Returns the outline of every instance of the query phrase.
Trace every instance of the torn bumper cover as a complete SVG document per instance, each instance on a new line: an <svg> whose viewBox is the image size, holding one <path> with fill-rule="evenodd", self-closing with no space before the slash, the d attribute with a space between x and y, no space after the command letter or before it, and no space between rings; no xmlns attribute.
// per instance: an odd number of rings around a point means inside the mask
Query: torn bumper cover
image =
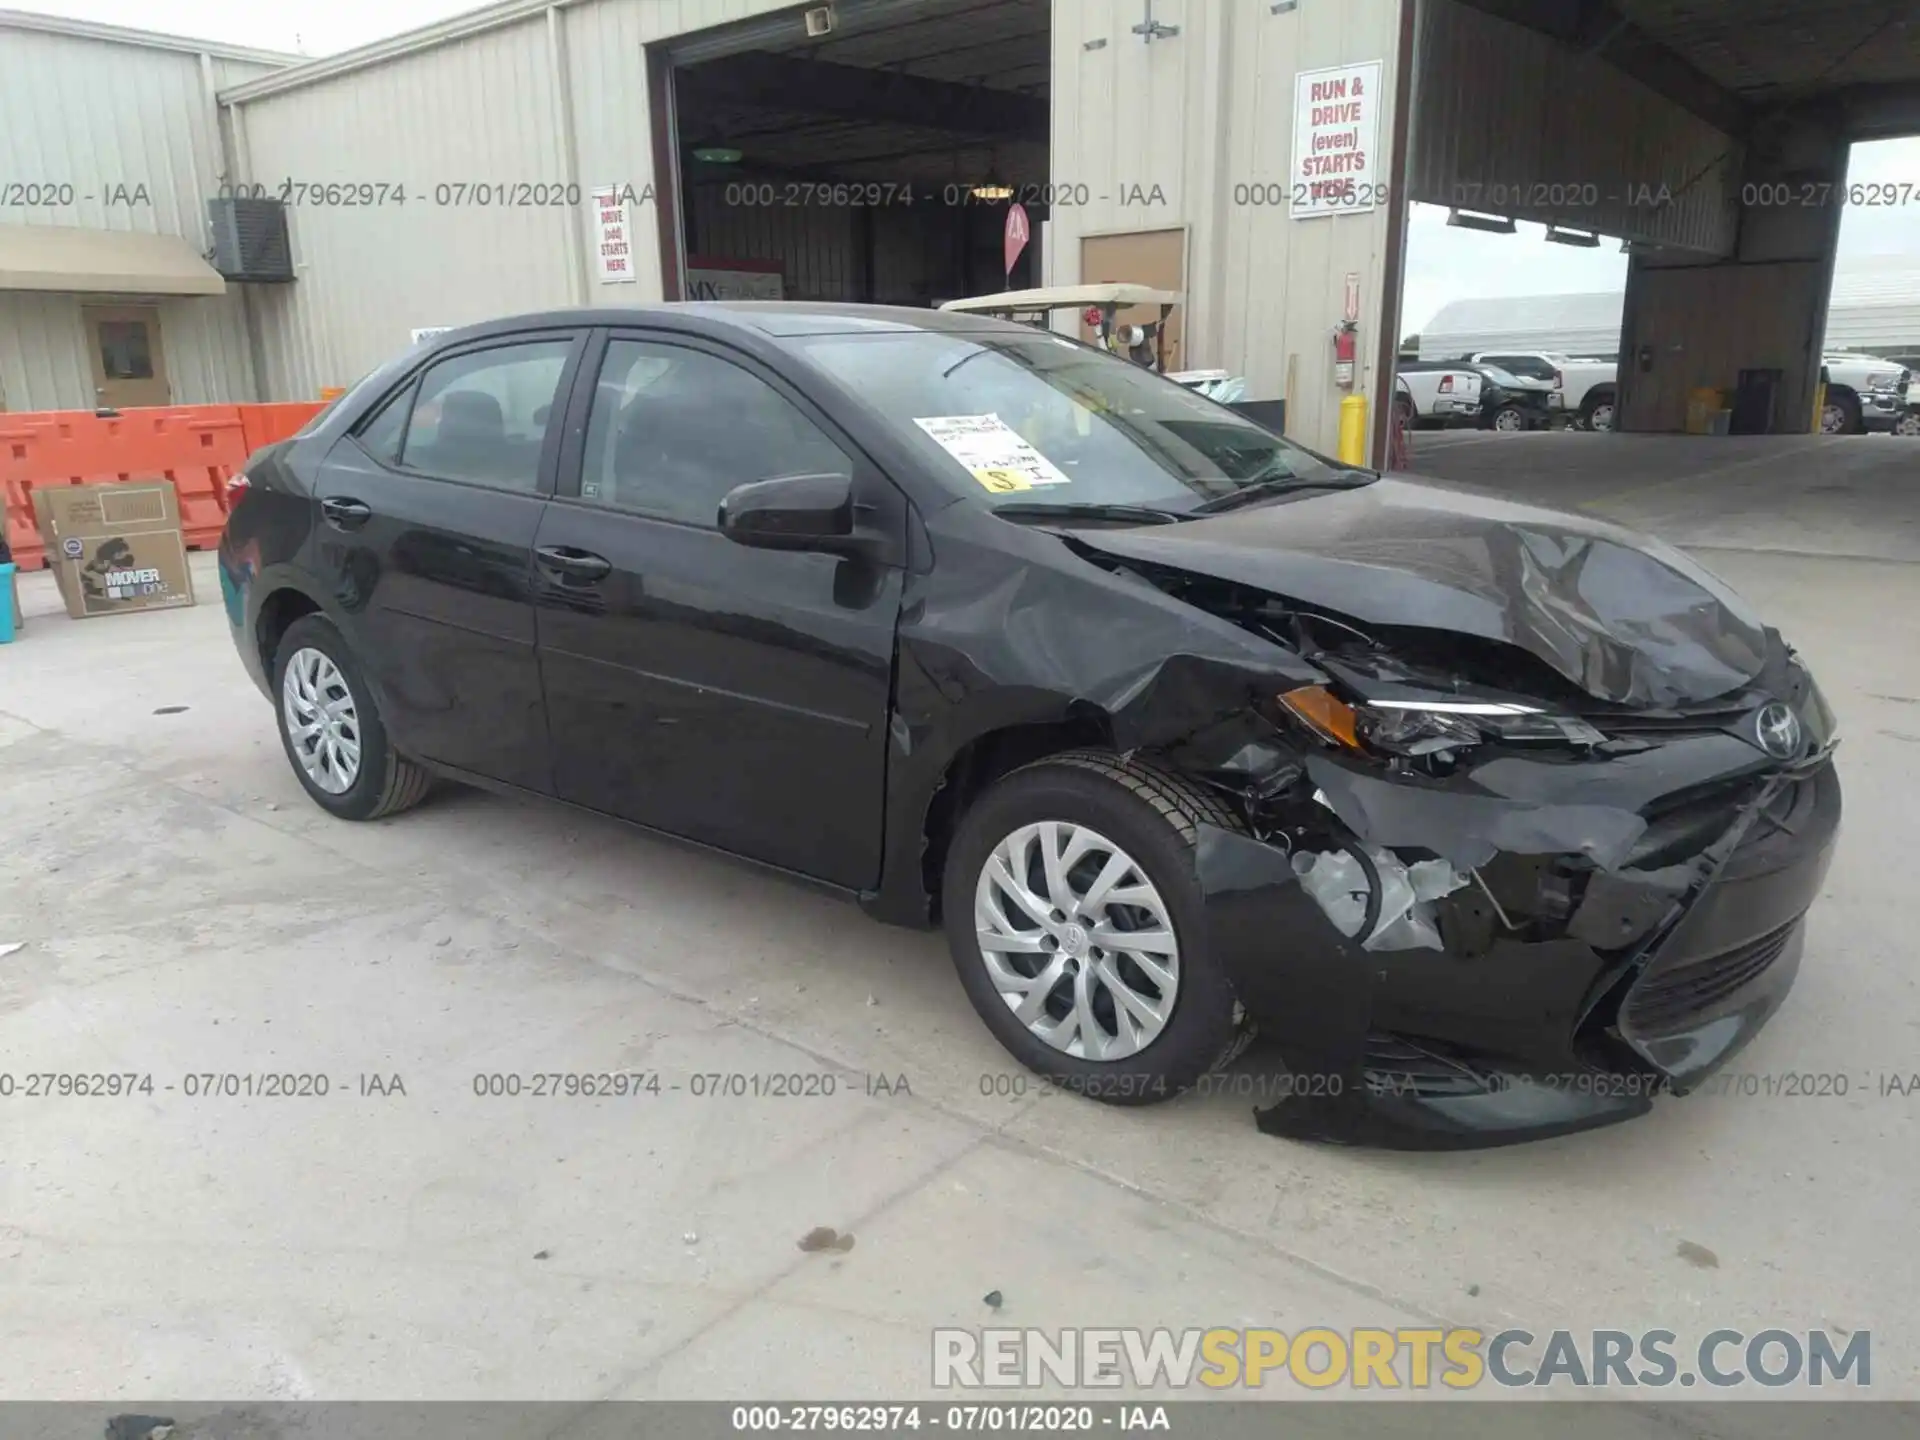
<svg viewBox="0 0 1920 1440"><path fill-rule="evenodd" d="M1458 1148L1515 1142L1583 1130L1645 1113L1659 1094L1683 1094L1736 1054L1779 1007L1799 968L1804 914L1824 881L1837 834L1842 799L1830 752L1785 767L1738 772L1714 785L1676 787L1671 754L1657 769L1497 760L1458 785L1419 784L1316 756L1307 765L1318 798L1355 840L1312 852L1205 826L1195 854L1210 940L1260 1029L1262 1043L1250 1060L1260 1128L1275 1135L1410 1149Z"/></svg>

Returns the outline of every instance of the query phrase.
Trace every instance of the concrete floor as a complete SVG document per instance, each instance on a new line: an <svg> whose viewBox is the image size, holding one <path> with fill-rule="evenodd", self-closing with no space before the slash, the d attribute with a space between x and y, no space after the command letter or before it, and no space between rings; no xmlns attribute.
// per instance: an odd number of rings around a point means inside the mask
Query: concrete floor
<svg viewBox="0 0 1920 1440"><path fill-rule="evenodd" d="M1127 1112L1058 1096L983 1094L1023 1079L967 1007L938 938L876 926L837 902L588 816L455 790L390 823L347 826L306 802L228 642L206 557L198 608L87 623L66 620L44 575L25 579L28 628L0 657L0 939L26 945L0 962L0 1070L144 1071L162 1088L198 1071L318 1071L333 1082L326 1099L0 1099L0 1397L455 1398L906 1395L926 1393L934 1325L1521 1325L1531 1329L1872 1329L1874 1395L1920 1397L1913 1203L1920 1177L1920 1098L1881 1097L1861 1077L1920 1071L1911 899L1920 752L1920 450L1891 440L1645 441L1623 436L1418 436L1417 468L1655 525L1748 593L1811 659L1844 723L1849 820L1794 998L1738 1068L1855 1076L1847 1098L1695 1097L1608 1132L1500 1152L1434 1157L1311 1148L1258 1135L1244 1101L1218 1096ZM708 1072L835 1074L834 1098L505 1099L475 1096L475 1073L609 1070L656 1070L671 1084ZM796 1242L817 1225L853 1234L850 1252L802 1253ZM406 1094L361 1094L359 1076L399 1077ZM904 1077L912 1094L866 1094L866 1076Z"/></svg>

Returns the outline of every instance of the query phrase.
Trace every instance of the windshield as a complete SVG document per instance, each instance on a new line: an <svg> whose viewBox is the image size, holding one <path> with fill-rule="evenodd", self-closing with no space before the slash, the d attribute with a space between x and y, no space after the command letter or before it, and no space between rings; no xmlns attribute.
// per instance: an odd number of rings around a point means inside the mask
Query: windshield
<svg viewBox="0 0 1920 1440"><path fill-rule="evenodd" d="M912 331L812 337L801 342L809 356L906 438L953 487L1000 505L1137 506L1184 513L1258 483L1352 484L1372 476L1337 465L1276 436L1228 409L1143 368L1060 336Z"/></svg>

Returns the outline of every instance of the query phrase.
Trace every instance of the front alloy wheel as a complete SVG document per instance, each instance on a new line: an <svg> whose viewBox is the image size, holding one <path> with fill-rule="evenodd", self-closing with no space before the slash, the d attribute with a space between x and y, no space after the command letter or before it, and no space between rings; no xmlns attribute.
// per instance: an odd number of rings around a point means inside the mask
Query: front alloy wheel
<svg viewBox="0 0 1920 1440"><path fill-rule="evenodd" d="M1497 431L1510 433L1525 430L1527 421L1521 410L1516 407L1507 407L1497 411L1493 419L1493 428Z"/></svg>
<svg viewBox="0 0 1920 1440"><path fill-rule="evenodd" d="M1920 436L1920 409L1909 409L1898 418L1892 430L1895 435L1907 437Z"/></svg>
<svg viewBox="0 0 1920 1440"><path fill-rule="evenodd" d="M1033 1036L1072 1058L1110 1061L1137 1054L1160 1036L1177 1001L1180 979L1180 950L1166 902L1128 852L1094 829L1062 820L1021 826L997 844L976 886L975 918L981 956L996 992Z"/></svg>
<svg viewBox="0 0 1920 1440"><path fill-rule="evenodd" d="M1243 824L1221 797L1185 777L1136 756L1076 749L1008 773L967 806L946 850L941 905L952 959L971 1004L1002 1045L1026 1067L1091 1097L1118 1104L1152 1103L1179 1094L1234 1057L1251 1034L1221 959L1211 951L1194 855L1203 826L1244 834Z"/></svg>

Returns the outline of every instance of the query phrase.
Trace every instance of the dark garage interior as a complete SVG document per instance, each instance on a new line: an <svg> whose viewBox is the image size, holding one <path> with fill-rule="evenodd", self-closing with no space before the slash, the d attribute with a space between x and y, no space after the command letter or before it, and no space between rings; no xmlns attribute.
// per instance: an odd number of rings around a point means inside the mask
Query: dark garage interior
<svg viewBox="0 0 1920 1440"><path fill-rule="evenodd" d="M922 305L1007 287L1002 246L1008 207L1023 201L1035 233L1011 273L1014 287L1039 283L1043 189L1048 177L1049 0L911 0L905 3L836 6L831 32L815 38L797 10L694 37L672 49L673 144L678 166L688 298L770 298Z"/></svg>

